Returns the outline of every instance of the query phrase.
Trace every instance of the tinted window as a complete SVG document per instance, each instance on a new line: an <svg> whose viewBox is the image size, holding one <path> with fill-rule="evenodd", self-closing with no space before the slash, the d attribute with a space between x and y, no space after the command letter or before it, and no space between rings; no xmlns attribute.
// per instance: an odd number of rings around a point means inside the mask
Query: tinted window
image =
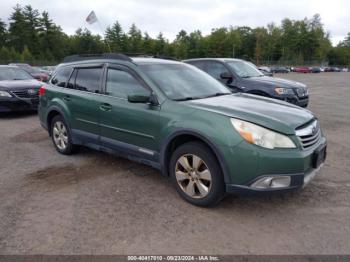
<svg viewBox="0 0 350 262"><path fill-rule="evenodd" d="M52 84L61 87L65 87L67 81L71 71L71 68L67 67L65 67L63 68L58 70L57 74L55 75L51 81Z"/></svg>
<svg viewBox="0 0 350 262"><path fill-rule="evenodd" d="M94 92L99 91L100 81L101 81L102 69L100 68L84 68L82 69L78 69L75 84L75 89L90 92Z"/></svg>
<svg viewBox="0 0 350 262"><path fill-rule="evenodd" d="M229 73L228 71L224 65L218 62L214 62L208 61L206 63L206 72L212 76L217 79L221 79L220 76L223 73Z"/></svg>
<svg viewBox="0 0 350 262"><path fill-rule="evenodd" d="M127 96L133 94L138 91L144 89L144 87L129 73L124 71L113 69L109 69L107 74L106 91L108 95L124 98L127 98Z"/></svg>

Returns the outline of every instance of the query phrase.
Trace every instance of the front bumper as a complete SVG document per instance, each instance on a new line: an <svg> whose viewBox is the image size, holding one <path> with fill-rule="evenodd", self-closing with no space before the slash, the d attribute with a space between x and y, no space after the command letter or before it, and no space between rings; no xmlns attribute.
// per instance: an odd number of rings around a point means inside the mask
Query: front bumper
<svg viewBox="0 0 350 262"><path fill-rule="evenodd" d="M224 160L228 168L229 179L226 179L226 191L229 193L236 193L240 194L253 193L276 192L295 190L304 186L315 176L325 161L326 155L327 142L325 137L321 137L318 143L307 149L303 149L300 147L293 149L266 149L256 146L243 141L235 147L222 147L219 149L223 152ZM271 179L271 184L266 188L256 187L263 178ZM290 182L277 187L272 186L273 182L282 179L286 180L286 178L290 178Z"/></svg>
<svg viewBox="0 0 350 262"><path fill-rule="evenodd" d="M302 107L307 107L309 102L309 96L299 97L295 95L290 95L292 96L278 96L274 97L274 98L288 102L296 105Z"/></svg>
<svg viewBox="0 0 350 262"><path fill-rule="evenodd" d="M0 101L0 111L1 113L10 112L29 111L33 111L37 110L39 102L39 98L24 98L11 97L7 98L1 98Z"/></svg>
<svg viewBox="0 0 350 262"><path fill-rule="evenodd" d="M245 185L227 184L226 187L226 192L229 193L243 195L249 195L269 193L278 192L282 193L283 192L287 192L296 190L305 187L318 173L323 164L316 168L312 168L304 173L289 174L277 175L269 175L269 177L278 176L291 176L291 182L288 187L278 188L271 188L267 189L253 188L249 185ZM266 175L259 177L250 183L251 185L255 181L259 179L268 176Z"/></svg>

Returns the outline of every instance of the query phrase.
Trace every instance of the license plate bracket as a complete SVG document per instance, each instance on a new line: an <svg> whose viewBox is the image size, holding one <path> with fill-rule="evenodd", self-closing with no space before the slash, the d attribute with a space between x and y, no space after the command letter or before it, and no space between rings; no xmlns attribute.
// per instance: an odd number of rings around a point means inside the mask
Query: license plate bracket
<svg viewBox="0 0 350 262"><path fill-rule="evenodd" d="M327 154L327 145L325 144L320 146L314 151L313 156L312 162L313 168L317 168L325 161Z"/></svg>

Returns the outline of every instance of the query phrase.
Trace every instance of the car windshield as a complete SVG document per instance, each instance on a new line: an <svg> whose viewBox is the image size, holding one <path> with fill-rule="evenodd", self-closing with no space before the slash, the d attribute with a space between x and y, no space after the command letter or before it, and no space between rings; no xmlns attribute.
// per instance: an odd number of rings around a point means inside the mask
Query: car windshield
<svg viewBox="0 0 350 262"><path fill-rule="evenodd" d="M192 66L184 64L145 64L140 66L141 70L166 94L166 96L173 100L187 100L198 99L222 95L231 94L231 92L222 84L204 72Z"/></svg>
<svg viewBox="0 0 350 262"><path fill-rule="evenodd" d="M9 80L22 80L33 79L33 77L23 70L18 68L4 67L0 67L0 81Z"/></svg>
<svg viewBox="0 0 350 262"><path fill-rule="evenodd" d="M244 78L257 77L264 76L255 66L250 63L243 61L228 61L227 63L232 69L239 77Z"/></svg>
<svg viewBox="0 0 350 262"><path fill-rule="evenodd" d="M25 65L27 66L18 66L27 72L31 74L34 73L40 73L40 70L37 68L29 66Z"/></svg>

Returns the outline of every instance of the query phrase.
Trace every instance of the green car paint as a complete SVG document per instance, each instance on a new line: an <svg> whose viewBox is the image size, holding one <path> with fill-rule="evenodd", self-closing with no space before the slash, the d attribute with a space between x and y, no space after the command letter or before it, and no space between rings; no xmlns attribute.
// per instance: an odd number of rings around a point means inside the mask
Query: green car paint
<svg viewBox="0 0 350 262"><path fill-rule="evenodd" d="M73 134L74 143L90 146L98 149L105 148L120 152L124 156L153 166L160 169L163 175L168 175L169 161L172 151L172 142L181 137L184 142L194 139L202 141L213 151L218 160L223 173L227 192L256 192L275 191L274 188L261 189L249 187L257 179L264 176L285 175L291 176L296 180L287 187L278 189L278 191L298 188L304 185L304 178L319 167L314 165L315 152L318 148L326 146L326 138L322 135L310 146L304 149L299 138L296 134L296 130L307 126L317 118L310 111L282 101L248 94L229 94L211 97L178 101L171 99L161 87L155 83L143 67L145 65L179 65L189 67L199 74L205 74L194 67L177 62L158 59L136 58L131 62L113 59L95 60L69 63L60 65L56 70L57 73L62 67L89 67L100 66L104 73L100 85L96 87L98 93L80 91L50 84L45 85L45 95L40 97L39 115L42 126L50 131L50 121L55 113L62 115ZM111 96L106 94L105 87L107 68L119 68L124 69L134 75L156 99L158 103L131 103L126 99ZM269 149L247 142L231 124L231 118L243 120L287 136L294 142L296 148L279 148ZM84 140L80 139L79 135L85 136ZM168 75L163 75L165 81Z"/></svg>

